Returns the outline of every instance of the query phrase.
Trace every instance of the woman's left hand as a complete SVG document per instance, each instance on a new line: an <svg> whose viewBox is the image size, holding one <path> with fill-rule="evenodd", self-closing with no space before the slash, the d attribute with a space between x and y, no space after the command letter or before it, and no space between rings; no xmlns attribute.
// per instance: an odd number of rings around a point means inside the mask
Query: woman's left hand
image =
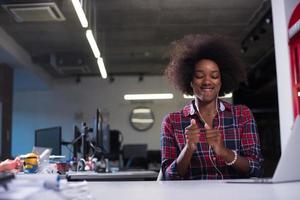
<svg viewBox="0 0 300 200"><path fill-rule="evenodd" d="M222 155L222 153L227 149L224 147L224 143L220 132L218 129L214 129L212 128L207 124L205 124L206 139L208 143L208 145L212 147L214 151L218 156Z"/></svg>

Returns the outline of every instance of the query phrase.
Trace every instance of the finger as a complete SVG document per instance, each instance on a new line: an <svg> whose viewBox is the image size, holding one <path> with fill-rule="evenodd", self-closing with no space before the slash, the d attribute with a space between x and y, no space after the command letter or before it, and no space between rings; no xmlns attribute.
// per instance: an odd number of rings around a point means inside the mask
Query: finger
<svg viewBox="0 0 300 200"><path fill-rule="evenodd" d="M199 130L201 129L196 126L189 126L184 129L187 131L191 130L192 131L197 130L201 131Z"/></svg>
<svg viewBox="0 0 300 200"><path fill-rule="evenodd" d="M197 127L197 125L195 119L191 119L190 124L190 125L185 128L187 129L196 129Z"/></svg>
<svg viewBox="0 0 300 200"><path fill-rule="evenodd" d="M216 138L220 136L219 135L218 133L212 133L210 134L206 134L206 138L208 139L212 138Z"/></svg>
<svg viewBox="0 0 300 200"><path fill-rule="evenodd" d="M196 120L195 119L191 119L190 123L191 121L191 125L196 125Z"/></svg>
<svg viewBox="0 0 300 200"><path fill-rule="evenodd" d="M218 129L207 129L209 130L205 130L205 134L207 135L214 134L218 134L219 136L220 132Z"/></svg>
<svg viewBox="0 0 300 200"><path fill-rule="evenodd" d="M212 129L207 123L205 123L204 128L207 130Z"/></svg>
<svg viewBox="0 0 300 200"><path fill-rule="evenodd" d="M207 134L216 133L220 133L219 130L215 129L206 129L205 132Z"/></svg>
<svg viewBox="0 0 300 200"><path fill-rule="evenodd" d="M201 129L197 128L198 129L187 129L185 130L185 134L197 134L201 133Z"/></svg>
<svg viewBox="0 0 300 200"><path fill-rule="evenodd" d="M194 134L185 134L185 138L189 139L193 138L197 138L197 140L200 136L200 133L196 133Z"/></svg>

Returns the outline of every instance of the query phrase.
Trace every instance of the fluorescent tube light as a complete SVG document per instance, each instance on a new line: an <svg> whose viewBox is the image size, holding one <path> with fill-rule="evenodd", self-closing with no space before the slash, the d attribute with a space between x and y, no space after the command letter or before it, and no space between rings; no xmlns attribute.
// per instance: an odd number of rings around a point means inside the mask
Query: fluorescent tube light
<svg viewBox="0 0 300 200"><path fill-rule="evenodd" d="M94 54L95 58L99 58L100 56L100 52L94 37L92 32L89 28L86 32L86 36L92 50Z"/></svg>
<svg viewBox="0 0 300 200"><path fill-rule="evenodd" d="M100 73L103 79L106 79L107 78L107 74L105 66L102 58L100 57L97 58L97 62L100 72Z"/></svg>
<svg viewBox="0 0 300 200"><path fill-rule="evenodd" d="M78 1L80 0L72 0L72 3L74 7L80 22L83 28L87 28L88 27L88 23L87 19L83 10L80 2Z"/></svg>
<svg viewBox="0 0 300 200"><path fill-rule="evenodd" d="M194 95L189 95L183 94L183 97L186 99L193 99L194 97Z"/></svg>
<svg viewBox="0 0 300 200"><path fill-rule="evenodd" d="M232 93L228 93L228 94L223 95L225 96L221 96L218 98L232 98L233 94ZM193 99L194 97L194 95L190 96L192 95L185 95L184 93L183 97L186 99Z"/></svg>
<svg viewBox="0 0 300 200"><path fill-rule="evenodd" d="M220 96L220 98L232 98L233 94L232 93L228 93L228 94L223 95L225 96Z"/></svg>
<svg viewBox="0 0 300 200"><path fill-rule="evenodd" d="M124 99L127 100L146 100L163 99L173 99L173 96L175 96L171 93L160 93L158 94L128 94L124 95Z"/></svg>

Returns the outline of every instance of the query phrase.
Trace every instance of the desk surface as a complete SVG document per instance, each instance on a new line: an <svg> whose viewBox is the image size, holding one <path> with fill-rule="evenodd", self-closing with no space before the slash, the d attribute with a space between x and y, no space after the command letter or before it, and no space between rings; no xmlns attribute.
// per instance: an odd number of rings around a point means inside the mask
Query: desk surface
<svg viewBox="0 0 300 200"><path fill-rule="evenodd" d="M45 189L43 180L54 180L56 176L27 175L22 176L17 176L16 180L9 183L10 189L9 191L0 190L0 199L17 199L10 197L15 197L20 193L26 199L37 200L41 199L45 200L79 199L89 199L93 200L98 199L102 200L105 199L139 200L143 199L148 200L173 200L194 199L223 200L300 200L300 182L280 183L275 184L227 183L221 180L213 181L154 181L132 181L110 182L68 182L65 180L61 180L61 186L58 192L52 189Z"/></svg>
<svg viewBox="0 0 300 200"><path fill-rule="evenodd" d="M139 200L143 199L148 200L173 200L194 199L225 200L280 200L300 200L300 182L273 184L246 184L226 183L222 181L160 181L162 182L150 181L148 182L144 181L142 182L89 182L88 187L92 195L96 199L111 199L134 200Z"/></svg>
<svg viewBox="0 0 300 200"><path fill-rule="evenodd" d="M68 181L80 181L84 180L89 181L134 181L141 180L139 181L146 180L156 180L158 175L158 173L154 171L120 171L112 173L99 173L87 171L85 172L68 172L66 176Z"/></svg>

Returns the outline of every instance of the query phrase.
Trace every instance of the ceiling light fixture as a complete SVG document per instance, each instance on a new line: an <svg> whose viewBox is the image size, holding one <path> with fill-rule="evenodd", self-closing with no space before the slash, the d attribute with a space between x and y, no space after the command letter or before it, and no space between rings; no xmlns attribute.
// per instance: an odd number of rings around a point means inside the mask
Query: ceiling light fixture
<svg viewBox="0 0 300 200"><path fill-rule="evenodd" d="M224 96L220 96L218 97L222 99L225 98L232 98L233 94L231 93L227 93L229 94L225 94ZM186 99L193 99L194 97L194 95L189 95L183 94L183 97Z"/></svg>
<svg viewBox="0 0 300 200"><path fill-rule="evenodd" d="M271 17L267 17L265 20L266 25L267 24L271 24L272 22Z"/></svg>
<svg viewBox="0 0 300 200"><path fill-rule="evenodd" d="M87 28L88 27L88 23L87 19L83 10L80 2L78 1L80 0L72 0L72 3L74 7L80 22L83 28Z"/></svg>
<svg viewBox="0 0 300 200"><path fill-rule="evenodd" d="M91 29L88 29L86 32L86 36L92 50L94 54L95 58L99 58L100 56L100 52L94 37L92 32Z"/></svg>
<svg viewBox="0 0 300 200"><path fill-rule="evenodd" d="M240 50L242 52L240 53L244 53L243 54L247 52L248 48L246 46L242 46Z"/></svg>
<svg viewBox="0 0 300 200"><path fill-rule="evenodd" d="M100 56L98 59L97 57L97 62L100 72L101 75L103 79L106 79L107 78L107 74L103 60Z"/></svg>
<svg viewBox="0 0 300 200"><path fill-rule="evenodd" d="M147 100L164 99L173 99L174 95L171 93L158 93L156 94L125 94L124 97L125 100Z"/></svg>

